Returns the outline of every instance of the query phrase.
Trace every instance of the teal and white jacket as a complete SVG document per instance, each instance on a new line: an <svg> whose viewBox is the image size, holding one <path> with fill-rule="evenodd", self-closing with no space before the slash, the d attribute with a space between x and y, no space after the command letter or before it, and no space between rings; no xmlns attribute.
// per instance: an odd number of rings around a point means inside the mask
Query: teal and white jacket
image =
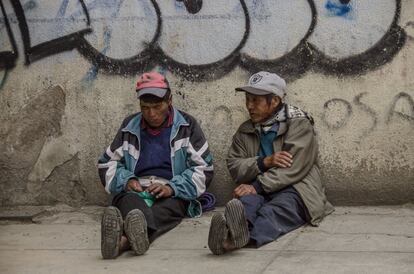
<svg viewBox="0 0 414 274"><path fill-rule="evenodd" d="M170 138L171 154L171 161L173 177L168 183L174 191L174 197L190 201L187 214L191 217L195 217L201 215L201 205L196 199L205 192L211 181L213 176L213 171L212 156L210 152L208 144L200 127L194 117L173 107L174 115ZM98 162L98 168L101 181L107 192L113 195L123 191L129 179L138 177L134 174L135 167L140 156L140 129L142 114L139 112L128 117L124 120L113 141L100 158Z"/></svg>

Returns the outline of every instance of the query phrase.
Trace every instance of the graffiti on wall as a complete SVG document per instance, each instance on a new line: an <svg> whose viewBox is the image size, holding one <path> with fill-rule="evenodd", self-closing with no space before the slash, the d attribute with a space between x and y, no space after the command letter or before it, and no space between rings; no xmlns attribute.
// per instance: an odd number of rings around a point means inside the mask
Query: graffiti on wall
<svg viewBox="0 0 414 274"><path fill-rule="evenodd" d="M411 122L414 126L414 100L409 94L404 92L399 92L394 98L391 105L389 112L388 112L386 120L387 124L389 124L394 116L400 117L402 119ZM399 103L403 103L405 102L406 107L408 110L409 114L405 113L397 108L397 104Z"/></svg>
<svg viewBox="0 0 414 274"><path fill-rule="evenodd" d="M0 90L2 89L7 79L8 71L9 70L0 70Z"/></svg>
<svg viewBox="0 0 414 274"><path fill-rule="evenodd" d="M239 65L249 71L267 70L276 71L286 78L296 78L311 69L329 74L342 75L357 75L376 68L390 61L399 52L406 40L406 33L398 24L401 6L401 0L367 0L363 1L349 0L217 0L213 1L193 0L171 0L167 1L145 0L128 1L120 0L64 0L58 1L36 0L0 0L1 11L0 22L0 69L10 69L15 66L18 54L14 31L19 30L21 34L26 65L51 55L75 49L91 62L94 70L114 74L136 74L159 65L189 80L201 81L220 78Z"/></svg>
<svg viewBox="0 0 414 274"><path fill-rule="evenodd" d="M324 126L331 130L338 130L347 126L352 118L356 108L364 117L369 117L370 124L360 131L360 138L366 137L376 129L379 123L379 114L367 104L363 102L363 98L368 94L365 91L355 96L351 102L341 98L334 98L324 102L321 120ZM402 120L410 124L414 127L414 100L411 95L405 92L400 92L394 96L385 115L384 114L385 124L389 125L393 121Z"/></svg>

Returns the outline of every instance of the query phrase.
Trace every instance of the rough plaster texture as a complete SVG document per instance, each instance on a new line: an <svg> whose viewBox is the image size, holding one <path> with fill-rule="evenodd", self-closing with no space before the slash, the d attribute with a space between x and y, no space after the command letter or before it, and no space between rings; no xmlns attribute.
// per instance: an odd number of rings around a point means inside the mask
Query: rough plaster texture
<svg viewBox="0 0 414 274"><path fill-rule="evenodd" d="M319 227L304 226L258 249L245 248L220 256L214 256L206 246L212 211L196 219L186 218L175 228L154 241L145 255L137 257L130 252L125 252L115 260L102 260L100 252L100 218L104 208L93 206L75 208L59 206L27 207L0 208L0 273L136 273L139 265L139 273L193 273L195 268L199 274L214 273L238 274L289 273L372 273L378 274L411 273L414 267L414 233L412 226L414 219L414 209L412 205L407 206L345 207L337 207L335 212L327 217ZM4 219L13 215L25 217L26 223ZM215 211L224 211L223 207Z"/></svg>
<svg viewBox="0 0 414 274"><path fill-rule="evenodd" d="M175 105L198 119L209 141L215 162L215 178L209 191L214 192L221 204L230 198L233 186L225 166L225 157L232 135L247 116L242 95L234 93L234 87L245 84L251 72L261 69L276 71L289 80L287 101L304 109L314 116L320 141L320 163L330 199L334 204L394 204L414 202L414 2L389 0L373 1L285 1L221 1L216 5L204 1L168 1L102 1L30 1L1 1L0 30L0 205L13 205L66 203L74 206L84 204L106 204L107 198L97 176L96 160L111 141L123 118L140 109L133 90L137 76L146 69L154 69L166 74L172 85Z"/></svg>

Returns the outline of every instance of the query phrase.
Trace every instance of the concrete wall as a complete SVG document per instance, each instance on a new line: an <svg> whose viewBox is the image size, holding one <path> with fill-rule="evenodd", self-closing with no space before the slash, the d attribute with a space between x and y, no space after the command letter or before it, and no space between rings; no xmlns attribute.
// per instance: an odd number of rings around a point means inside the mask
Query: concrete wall
<svg viewBox="0 0 414 274"><path fill-rule="evenodd" d="M210 191L216 193L221 204L229 198L234 185L229 178L224 159L233 133L247 117L242 94L235 94L234 87L244 84L251 73L261 70L275 71L287 79L289 89L287 101L308 111L314 116L320 140L320 160L330 199L336 204L392 204L414 202L414 0L217 0L213 1L191 0L124 0L63 0L59 1L37 0L0 0L0 205L49 204L61 202L73 205L104 204L107 198L98 179L96 160L110 142L124 117L138 110L134 87L137 75L147 70L157 70L166 74L172 84L175 105L197 117L208 138L215 159L216 175Z"/></svg>

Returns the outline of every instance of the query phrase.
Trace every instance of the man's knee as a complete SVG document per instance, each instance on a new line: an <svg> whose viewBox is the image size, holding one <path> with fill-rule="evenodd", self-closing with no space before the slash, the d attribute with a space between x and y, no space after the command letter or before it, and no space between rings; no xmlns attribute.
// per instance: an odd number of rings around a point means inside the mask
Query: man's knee
<svg viewBox="0 0 414 274"><path fill-rule="evenodd" d="M290 197L285 197L281 199L274 199L265 204L259 209L257 213L261 216L266 218L275 219L279 220L281 222L285 221L299 222L307 220L305 215L303 207L299 204L298 204L297 200Z"/></svg>
<svg viewBox="0 0 414 274"><path fill-rule="evenodd" d="M128 212L134 209L139 209L143 211L147 211L148 207L143 199L139 197L136 193L128 192L123 192L118 194L113 198L112 205L116 207L121 211L124 218Z"/></svg>
<svg viewBox="0 0 414 274"><path fill-rule="evenodd" d="M143 202L143 199L139 197L136 193L130 192L123 192L125 193L121 193L114 197L114 202L118 203L139 203ZM120 195L119 197L117 196Z"/></svg>
<svg viewBox="0 0 414 274"><path fill-rule="evenodd" d="M264 201L264 197L260 195L256 194L249 194L241 197L239 199L243 204L245 207L248 206L255 206L262 205Z"/></svg>

